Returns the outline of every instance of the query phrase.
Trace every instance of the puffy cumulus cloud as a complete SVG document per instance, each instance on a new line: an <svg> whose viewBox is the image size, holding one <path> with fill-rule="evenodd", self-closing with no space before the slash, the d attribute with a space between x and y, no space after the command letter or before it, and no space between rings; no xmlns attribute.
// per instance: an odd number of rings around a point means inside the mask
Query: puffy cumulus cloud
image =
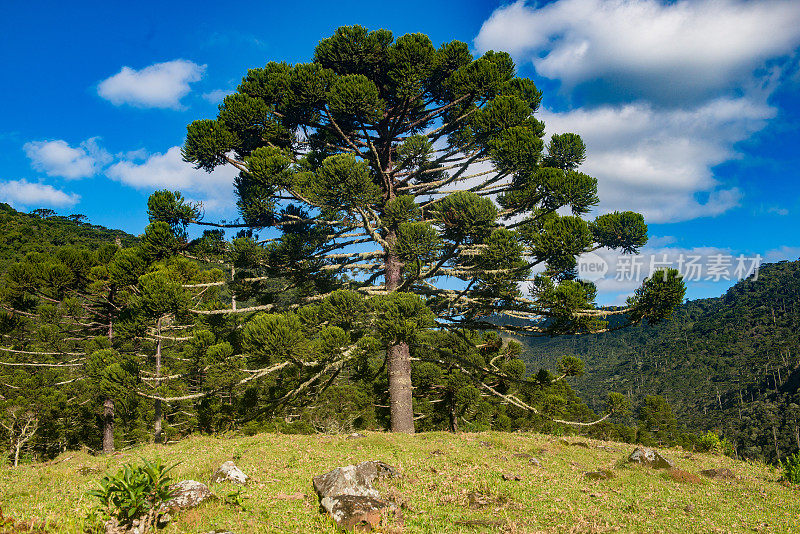
<svg viewBox="0 0 800 534"><path fill-rule="evenodd" d="M202 77L206 67L187 60L179 59L166 62L153 64L140 70L136 70L126 66L122 68L120 72L100 82L97 88L98 95L116 105L129 104L137 107L168 108L181 109L181 99L191 91L190 83L199 81Z"/></svg>
<svg viewBox="0 0 800 534"><path fill-rule="evenodd" d="M644 214L648 222L673 222L718 215L739 204L741 194L737 188L722 185L714 178L713 167L726 161L737 158L735 144L763 128L777 110L755 99L743 97L737 99L721 98L690 109L658 109L646 103L599 107L592 109L583 108L558 113L543 109L540 116L545 122L548 133L579 132L587 146L587 158L580 170L597 178L600 198L599 211L634 210Z"/></svg>
<svg viewBox="0 0 800 534"><path fill-rule="evenodd" d="M108 177L135 188L145 190L153 190L165 188L180 191L193 200L202 202L206 211L219 212L228 211L236 204L233 181L237 173L235 168L228 166L218 168L210 173L197 169L182 159L180 147L175 146L162 153L153 153L142 161L136 160L122 160L110 166L105 172Z"/></svg>
<svg viewBox="0 0 800 534"><path fill-rule="evenodd" d="M98 145L96 136L83 142L77 147L70 146L65 140L35 141L26 143L23 148L34 169L45 173L50 176L56 176L68 179L76 179L90 177L98 173L104 165L112 161L112 156Z"/></svg>
<svg viewBox="0 0 800 534"><path fill-rule="evenodd" d="M483 25L475 41L478 51L507 50L520 61L530 60L540 75L561 81L568 89L587 82L606 87L605 98L611 98L614 92L624 97L641 96L655 101L678 102L738 86L749 80L753 72L769 60L787 56L800 44L800 3L794 0L687 0L672 2L654 0L560 0L541 6L520 1L497 9Z"/></svg>
<svg viewBox="0 0 800 534"><path fill-rule="evenodd" d="M74 193L68 193L45 184L22 180L0 182L0 201L5 202L16 208L36 208L44 206L55 207L72 207L80 201L80 196Z"/></svg>

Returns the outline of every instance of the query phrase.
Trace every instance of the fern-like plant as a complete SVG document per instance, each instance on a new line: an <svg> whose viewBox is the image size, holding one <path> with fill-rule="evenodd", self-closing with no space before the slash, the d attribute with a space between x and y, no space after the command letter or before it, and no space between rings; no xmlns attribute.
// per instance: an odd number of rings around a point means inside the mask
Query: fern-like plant
<svg viewBox="0 0 800 534"><path fill-rule="evenodd" d="M98 489L90 490L87 494L100 500L99 511L108 518L115 520L120 527L127 528L137 522L140 532L145 532L155 525L158 507L174 496L174 490L170 488L172 480L167 473L178 464L167 467L161 460L149 461L142 458L142 464L134 466L130 464L125 464L116 475L107 475L100 481Z"/></svg>

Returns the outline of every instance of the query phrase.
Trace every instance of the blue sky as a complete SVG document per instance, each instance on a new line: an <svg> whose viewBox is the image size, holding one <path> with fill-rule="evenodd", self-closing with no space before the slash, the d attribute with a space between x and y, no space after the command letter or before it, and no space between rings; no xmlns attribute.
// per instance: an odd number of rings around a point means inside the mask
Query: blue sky
<svg viewBox="0 0 800 534"><path fill-rule="evenodd" d="M601 211L631 209L645 213L652 238L643 258L702 255L704 263L714 255L761 254L767 261L800 257L800 225L800 68L800 3L793 0L558 0L551 2L280 2L238 2L235 9L221 9L219 2L7 2L0 25L0 56L3 64L0 105L0 199L23 211L46 206L63 214L84 213L95 223L139 233L146 224L145 201L152 190L170 186L205 204L208 219L233 219L236 215L229 169L207 175L181 162L178 150L189 121L215 116L217 102L235 87L246 70L271 60L308 61L317 42L345 23L429 35L436 44L456 38L468 43L477 55L488 49L507 50L515 57L520 75L532 77L545 92L542 113L549 133L573 131L583 135L589 149L584 171L600 179ZM616 280L614 255L602 255L611 272L598 282L603 302L617 302L634 288L638 280ZM713 279L689 283L689 297L716 296L733 282Z"/></svg>

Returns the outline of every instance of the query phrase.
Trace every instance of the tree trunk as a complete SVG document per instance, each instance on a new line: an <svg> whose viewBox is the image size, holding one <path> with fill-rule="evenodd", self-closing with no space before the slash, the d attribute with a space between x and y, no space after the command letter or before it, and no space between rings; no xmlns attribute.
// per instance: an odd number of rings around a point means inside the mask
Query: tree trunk
<svg viewBox="0 0 800 534"><path fill-rule="evenodd" d="M16 442L15 448L14 465L15 469L18 465L18 463L20 451L22 444L19 439Z"/></svg>
<svg viewBox="0 0 800 534"><path fill-rule="evenodd" d="M455 401L451 400L449 407L449 428L452 433L458 433L458 425L456 407Z"/></svg>
<svg viewBox="0 0 800 534"><path fill-rule="evenodd" d="M414 433L411 372L410 353L408 343L398 343L387 348L387 363L389 387L391 427L392 432Z"/></svg>
<svg viewBox="0 0 800 534"><path fill-rule="evenodd" d="M800 425L799 427L796 421L795 424L795 429L794 427L795 433L795 437L798 449L799 451L800 449Z"/></svg>
<svg viewBox="0 0 800 534"><path fill-rule="evenodd" d="M235 293L231 290L231 300L232 310L236 310L237 308L237 302L235 297ZM235 267L232 263L231 268L231 282L233 283L235 279Z"/></svg>
<svg viewBox="0 0 800 534"><path fill-rule="evenodd" d="M107 454L114 452L114 401L110 398L107 397L104 402L103 419L103 453Z"/></svg>
<svg viewBox="0 0 800 534"><path fill-rule="evenodd" d="M412 390L410 353L408 343L400 342L387 346L387 365L389 389L391 430L393 432L414 433ZM400 285L402 264L394 254L387 252L385 259L385 278L387 291L391 292L396 290ZM391 244L395 237L392 231L386 240Z"/></svg>
<svg viewBox="0 0 800 534"><path fill-rule="evenodd" d="M773 424L772 429L774 443L776 455L776 461L780 461L780 453L778 444L777 431L777 427Z"/></svg>
<svg viewBox="0 0 800 534"><path fill-rule="evenodd" d="M155 400L154 413L154 439L155 443L161 443L162 439L162 400ZM158 336L156 348L155 365L156 391L158 391L160 384L159 379L161 375L161 351L162 347L161 330L161 318L159 318L157 324L157 330Z"/></svg>

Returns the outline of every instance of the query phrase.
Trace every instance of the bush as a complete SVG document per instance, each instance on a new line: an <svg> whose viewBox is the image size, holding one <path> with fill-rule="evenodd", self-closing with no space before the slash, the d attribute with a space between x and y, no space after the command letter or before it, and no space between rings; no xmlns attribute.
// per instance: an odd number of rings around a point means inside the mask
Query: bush
<svg viewBox="0 0 800 534"><path fill-rule="evenodd" d="M795 484L800 484L800 451L791 456L781 463L784 478L789 482Z"/></svg>
<svg viewBox="0 0 800 534"><path fill-rule="evenodd" d="M721 439L713 432L710 431L699 437L696 443L696 450L699 452L710 452L718 454L729 454L732 450L731 444L725 439Z"/></svg>
<svg viewBox="0 0 800 534"><path fill-rule="evenodd" d="M115 475L106 475L100 482L100 488L86 493L100 500L99 511L104 517L114 519L119 526L130 527L135 520L139 522L141 532L155 525L157 508L174 496L174 490L170 489L171 479L167 474L175 465L168 467L159 460L152 462L142 458L142 465L134 466L127 464Z"/></svg>

